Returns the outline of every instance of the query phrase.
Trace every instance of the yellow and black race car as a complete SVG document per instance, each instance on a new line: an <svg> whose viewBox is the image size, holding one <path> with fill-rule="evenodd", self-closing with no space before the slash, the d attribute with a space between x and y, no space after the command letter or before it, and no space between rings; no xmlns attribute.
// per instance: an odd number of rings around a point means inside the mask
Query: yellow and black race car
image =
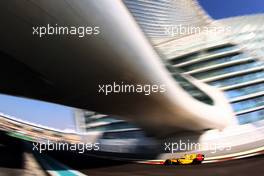
<svg viewBox="0 0 264 176"><path fill-rule="evenodd" d="M204 159L204 155L202 154L185 154L183 157L179 158L175 158L167 159L164 163L164 165L172 165L187 164L201 164Z"/></svg>

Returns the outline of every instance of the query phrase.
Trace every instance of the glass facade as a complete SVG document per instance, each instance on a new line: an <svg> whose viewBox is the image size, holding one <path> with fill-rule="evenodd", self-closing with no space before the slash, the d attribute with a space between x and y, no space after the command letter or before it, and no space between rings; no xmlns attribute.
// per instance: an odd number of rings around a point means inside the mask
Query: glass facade
<svg viewBox="0 0 264 176"><path fill-rule="evenodd" d="M224 63L237 60L241 59L241 57L244 57L240 55L235 53L235 56L226 56L217 58L216 56L216 58L212 58L209 60L202 61L196 64L193 64L186 66L180 68L186 71L189 71L202 68L215 65Z"/></svg>
<svg viewBox="0 0 264 176"><path fill-rule="evenodd" d="M184 41L184 47L187 51L186 46L192 46L192 40L200 40L200 46L197 45L192 54L182 53L181 47L178 49L182 54L175 57L171 57L171 53L177 54L177 51L172 52L168 54L171 62L175 67L181 69L183 73L188 74L196 78L201 80L205 79L208 84L225 90L225 93L230 102L233 108L236 113L240 124L249 123L264 119L263 111L264 107L264 98L263 94L264 88L264 53L264 27L263 23L264 19L264 15L258 15L254 16L245 16L220 20L220 22L231 27L232 31L231 33L224 33L217 39L223 41L225 44L213 47L215 40L209 40L209 38L214 38L215 36L211 34L205 34L204 37L193 36ZM210 45L209 49L205 47Z"/></svg>
<svg viewBox="0 0 264 176"><path fill-rule="evenodd" d="M208 78L215 78L211 80L205 82L215 87L225 90L224 92L237 116L239 123L243 124L255 122L264 119L264 97L262 93L264 89L264 27L263 23L264 19L264 15L248 16L219 20L223 24L231 27L232 32L215 35L211 33L196 35L196 34L178 39L179 36L173 37L169 37L171 41L166 44L159 45L158 39L166 38L163 42L168 39L164 33L164 26L160 25L153 25L153 17L160 24L172 24L169 15L176 15L171 13L176 9L167 9L165 1L159 1L153 6L149 0L143 1L126 0L125 2L132 14L136 19L143 30L164 58L165 65L179 85L194 98L200 101L211 105L214 103L211 98L207 96L206 92L203 92L186 79L181 73L187 74L201 80ZM112 116L99 116L95 113L87 113L85 119L86 127L86 131L104 131L103 139L108 139L125 138L123 139L135 138L139 138L144 135L142 131L132 124L116 118ZM160 16L159 9L168 16ZM181 19L176 19L175 24L182 22ZM178 1L184 3L186 0ZM201 25L206 24L201 21ZM229 75L224 77L221 75ZM117 132L120 129L121 133ZM145 11L143 14L142 9Z"/></svg>
<svg viewBox="0 0 264 176"><path fill-rule="evenodd" d="M257 84L244 87L231 90L226 91L227 96L230 98L234 98L242 96L249 95L253 93L264 91L264 83L259 83L261 84Z"/></svg>
<svg viewBox="0 0 264 176"><path fill-rule="evenodd" d="M177 64L189 61L197 58L200 54L199 52L196 52L189 54L179 57L175 58L169 61L173 64Z"/></svg>
<svg viewBox="0 0 264 176"><path fill-rule="evenodd" d="M89 121L95 123L105 122L112 123L122 121L120 120L119 119L112 116L107 116L100 118L92 120L94 121Z"/></svg>
<svg viewBox="0 0 264 176"><path fill-rule="evenodd" d="M234 50L235 49L237 49L237 46L231 44L227 44L227 45L222 46L208 49L205 51L211 54L216 54L223 53Z"/></svg>
<svg viewBox="0 0 264 176"><path fill-rule="evenodd" d="M242 71L248 69L263 65L261 62L256 62L252 61L249 63L247 63L236 65L226 67L212 70L201 72L193 74L191 75L194 76L196 78L200 79L204 79L212 77L217 76L234 72Z"/></svg>
<svg viewBox="0 0 264 176"><path fill-rule="evenodd" d="M262 110L250 112L250 113L243 114L238 116L239 123L242 124L250 123L255 122L259 120L260 120L264 119L264 109L262 109Z"/></svg>
<svg viewBox="0 0 264 176"><path fill-rule="evenodd" d="M189 61L196 60L202 58L206 58L207 56L209 61L209 59L215 59L219 56L213 57L215 58L210 58L211 55L216 54L223 54L223 56L220 55L219 57L221 58L222 57L231 56L239 54L239 52L235 51L233 52L235 53L224 53L230 51L231 51L235 49L239 49L235 46L233 45L229 45L225 47L221 46L209 49L208 49L205 51L198 51L178 57L172 59L169 61L173 64L178 64L183 63ZM214 52L212 53L208 53L211 49ZM207 60L207 59L203 59L206 60ZM235 59L234 57L233 59Z"/></svg>
<svg viewBox="0 0 264 176"><path fill-rule="evenodd" d="M263 78L264 80L264 73L263 71L259 71L257 72L253 72L246 74L241 75L232 77L231 78L223 79L215 81L209 82L210 85L218 87L222 87L234 85L247 82L258 79L262 79Z"/></svg>
<svg viewBox="0 0 264 176"><path fill-rule="evenodd" d="M165 64L167 68L171 73L173 77L182 88L191 95L195 99L207 104L212 105L214 104L213 100L205 93L195 86L189 81L180 74L181 72L181 71L172 66L170 63L165 63Z"/></svg>
<svg viewBox="0 0 264 176"><path fill-rule="evenodd" d="M130 131L114 132L107 132L103 134L102 139L136 139L143 138L145 134L144 135L143 131L139 130L128 130Z"/></svg>
<svg viewBox="0 0 264 176"><path fill-rule="evenodd" d="M115 130L130 129L137 128L137 127L133 125L128 123L129 122L120 122L116 123L112 123L105 125L99 125L94 127L90 127L85 130L87 131L110 131Z"/></svg>
<svg viewBox="0 0 264 176"><path fill-rule="evenodd" d="M264 104L264 96L260 96L262 97L252 98L247 100L243 100L236 103L233 103L232 105L233 109L237 112L239 111L246 110L260 106L263 106Z"/></svg>

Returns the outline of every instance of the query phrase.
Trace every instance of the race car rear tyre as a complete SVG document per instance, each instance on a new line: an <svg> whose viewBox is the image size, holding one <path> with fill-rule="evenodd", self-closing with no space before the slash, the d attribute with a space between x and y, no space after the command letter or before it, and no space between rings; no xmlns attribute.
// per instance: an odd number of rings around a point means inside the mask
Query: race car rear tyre
<svg viewBox="0 0 264 176"><path fill-rule="evenodd" d="M171 160L169 160L167 159L164 163L164 165L171 165L172 164Z"/></svg>
<svg viewBox="0 0 264 176"><path fill-rule="evenodd" d="M193 160L193 164L201 164L202 162L203 161L199 161L195 159Z"/></svg>

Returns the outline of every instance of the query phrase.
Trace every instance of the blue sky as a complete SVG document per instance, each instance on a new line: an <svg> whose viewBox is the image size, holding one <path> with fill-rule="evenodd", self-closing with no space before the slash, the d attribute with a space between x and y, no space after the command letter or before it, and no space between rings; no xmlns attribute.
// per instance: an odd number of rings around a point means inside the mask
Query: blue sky
<svg viewBox="0 0 264 176"><path fill-rule="evenodd" d="M0 112L14 116L18 118L33 122L39 124L49 126L60 129L74 129L73 113L71 108L54 104L31 100L21 98L17 98L0 94ZM198 0L203 7L212 17L216 19L234 16L250 14L259 13L264 13L264 0Z"/></svg>
<svg viewBox="0 0 264 176"><path fill-rule="evenodd" d="M214 19L217 19L229 17L243 15L259 13L264 13L264 0L198 0L200 4Z"/></svg>
<svg viewBox="0 0 264 176"><path fill-rule="evenodd" d="M0 112L5 113L3 114L11 115L19 119L21 119L43 125L48 126L59 129L74 129L73 113L72 108L71 108L64 106L51 103L47 103L45 102L28 99L23 98L19 98L11 96L0 94Z"/></svg>

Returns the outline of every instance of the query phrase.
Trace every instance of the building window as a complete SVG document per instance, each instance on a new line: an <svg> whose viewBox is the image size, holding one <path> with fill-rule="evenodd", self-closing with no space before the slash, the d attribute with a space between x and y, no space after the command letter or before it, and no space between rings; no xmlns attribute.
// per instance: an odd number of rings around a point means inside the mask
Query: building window
<svg viewBox="0 0 264 176"><path fill-rule="evenodd" d="M254 98L242 101L235 103L232 104L232 106L236 112L249 109L264 105L264 96L259 97L255 98Z"/></svg>
<svg viewBox="0 0 264 176"><path fill-rule="evenodd" d="M241 124L243 124L255 122L261 120L263 120L264 118L264 109L261 110L252 112L244 114L238 116L239 124L243 125Z"/></svg>
<svg viewBox="0 0 264 176"><path fill-rule="evenodd" d="M227 96L230 98L235 98L241 96L247 95L258 92L263 91L264 91L264 83L260 83L262 84L257 84L245 87L240 88L227 91L226 92Z"/></svg>

